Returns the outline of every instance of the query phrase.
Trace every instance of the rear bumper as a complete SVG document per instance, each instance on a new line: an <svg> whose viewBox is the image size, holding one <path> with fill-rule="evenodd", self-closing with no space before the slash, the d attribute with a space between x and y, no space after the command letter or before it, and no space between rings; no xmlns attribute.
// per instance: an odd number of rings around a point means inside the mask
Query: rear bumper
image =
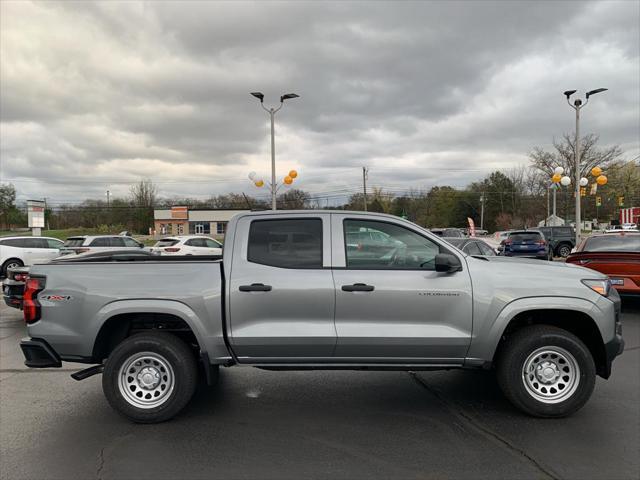
<svg viewBox="0 0 640 480"><path fill-rule="evenodd" d="M60 357L50 345L45 340L34 338L27 339L23 339L20 343L20 347L22 350L25 357L25 365L30 368L59 368L62 364Z"/></svg>
<svg viewBox="0 0 640 480"><path fill-rule="evenodd" d="M5 280L3 287L3 297L4 301L7 305L11 307L20 309L22 306L22 296L24 289L24 283L9 280Z"/></svg>

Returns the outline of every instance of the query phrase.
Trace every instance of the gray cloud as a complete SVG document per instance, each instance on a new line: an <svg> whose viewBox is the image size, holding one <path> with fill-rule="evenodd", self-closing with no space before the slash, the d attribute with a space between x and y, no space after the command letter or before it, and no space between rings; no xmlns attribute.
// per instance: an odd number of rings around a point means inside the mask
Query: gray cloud
<svg viewBox="0 0 640 480"><path fill-rule="evenodd" d="M584 130L600 133L602 144L621 144L631 158L640 152L639 4L635 2L431 2L141 2L0 3L0 120L2 181L13 181L21 197L48 196L62 202L102 195L107 187L116 194L125 194L129 183L143 176L156 180L164 196L182 196L241 191L257 193L245 177L251 169L268 176L268 118L247 92L263 90L270 105L285 91L294 91L303 97L287 104L277 117L279 171L300 169L300 187L316 192L350 190L360 183L359 166L370 166L372 182L393 189L425 188L438 182L463 186L495 168L506 168L523 162L533 146L550 144L552 138L573 129L572 113L560 93L567 88L587 89L603 86L611 88L585 109Z"/></svg>

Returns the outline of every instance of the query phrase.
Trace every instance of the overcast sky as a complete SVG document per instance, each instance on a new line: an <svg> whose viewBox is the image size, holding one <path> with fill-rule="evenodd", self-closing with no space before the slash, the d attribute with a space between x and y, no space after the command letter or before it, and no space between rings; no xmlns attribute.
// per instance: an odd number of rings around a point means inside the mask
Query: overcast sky
<svg viewBox="0 0 640 480"><path fill-rule="evenodd" d="M264 91L266 105L277 105L281 93L296 92L301 98L288 101L275 118L278 178L294 167L300 173L296 186L326 196L361 188L362 166L370 167L370 183L393 190L428 188L436 184L465 185L494 170L527 163L527 153L535 146L549 146L554 136L573 131L574 117L561 92L606 87L611 90L594 98L583 112L583 131L599 133L602 145L620 144L629 160L640 154L640 2L524 2L520 1L382 2L116 2L16 2L0 1L0 103L1 178L16 185L19 199L48 197L50 202L77 202L85 198L104 198L107 188L115 195L125 195L131 183L145 176L157 183L162 197L189 196L200 198L231 191L265 195L246 178L251 170L268 180L270 173L268 116L249 92Z"/></svg>

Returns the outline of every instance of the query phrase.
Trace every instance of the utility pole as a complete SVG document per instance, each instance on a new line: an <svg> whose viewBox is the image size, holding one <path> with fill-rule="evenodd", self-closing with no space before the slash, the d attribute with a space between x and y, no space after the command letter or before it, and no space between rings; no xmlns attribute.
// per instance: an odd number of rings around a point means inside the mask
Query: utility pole
<svg viewBox="0 0 640 480"><path fill-rule="evenodd" d="M368 168L367 168L363 166L362 168L363 174L363 180L364 208L365 213L367 210L367 196L366 185L366 181L368 177Z"/></svg>
<svg viewBox="0 0 640 480"><path fill-rule="evenodd" d="M49 220L47 213L47 197L44 197L44 211L46 222L46 229L50 231Z"/></svg>
<svg viewBox="0 0 640 480"><path fill-rule="evenodd" d="M485 200L484 191L481 195L480 199L481 205L481 218L480 229L483 230L484 214L484 208Z"/></svg>

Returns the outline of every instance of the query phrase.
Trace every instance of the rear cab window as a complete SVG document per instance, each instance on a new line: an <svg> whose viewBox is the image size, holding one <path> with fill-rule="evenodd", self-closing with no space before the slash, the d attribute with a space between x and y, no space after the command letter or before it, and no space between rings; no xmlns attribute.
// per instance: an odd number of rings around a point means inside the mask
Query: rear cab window
<svg viewBox="0 0 640 480"><path fill-rule="evenodd" d="M318 218L295 218L291 219L255 220L250 224L248 243L247 258L249 262L282 268L305 269L322 268L323 238L322 220Z"/></svg>

